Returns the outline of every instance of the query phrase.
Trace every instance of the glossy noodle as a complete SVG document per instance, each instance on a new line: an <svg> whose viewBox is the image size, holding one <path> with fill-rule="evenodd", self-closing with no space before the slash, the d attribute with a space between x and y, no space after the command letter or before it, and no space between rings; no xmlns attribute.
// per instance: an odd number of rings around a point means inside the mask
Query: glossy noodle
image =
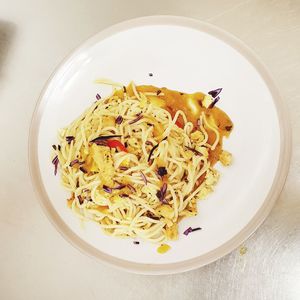
<svg viewBox="0 0 300 300"><path fill-rule="evenodd" d="M205 102L211 103L213 99L203 93L187 94L151 86L136 86L132 83L128 86L115 88L111 96L98 100L76 120L59 132L59 146L54 151L58 159L62 184L71 194L68 205L81 219L94 221L99 224L106 233L112 236L138 238L155 243L161 243L166 240L178 239L178 224L180 220L197 214L197 200L205 198L213 189L220 175L213 166L220 158L224 165L230 163L231 155L222 149L222 138L228 136L233 126L227 115L217 108L208 108ZM119 85L101 81L106 84Z"/></svg>

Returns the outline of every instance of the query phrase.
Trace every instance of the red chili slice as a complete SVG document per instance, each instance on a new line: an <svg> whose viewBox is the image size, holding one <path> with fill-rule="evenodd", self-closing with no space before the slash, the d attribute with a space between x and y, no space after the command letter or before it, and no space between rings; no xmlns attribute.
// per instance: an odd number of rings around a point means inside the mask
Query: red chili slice
<svg viewBox="0 0 300 300"><path fill-rule="evenodd" d="M183 129L183 124L177 119L175 123L178 127Z"/></svg>
<svg viewBox="0 0 300 300"><path fill-rule="evenodd" d="M121 151L128 152L128 151L124 145L119 141L118 140L110 139L111 140L107 140L107 146L111 148L116 148Z"/></svg>

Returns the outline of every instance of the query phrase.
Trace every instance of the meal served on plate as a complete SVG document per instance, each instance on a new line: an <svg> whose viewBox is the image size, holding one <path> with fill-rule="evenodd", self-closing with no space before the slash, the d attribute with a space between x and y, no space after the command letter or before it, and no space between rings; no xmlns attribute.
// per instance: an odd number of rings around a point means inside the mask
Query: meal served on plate
<svg viewBox="0 0 300 300"><path fill-rule="evenodd" d="M197 200L204 198L212 191L219 177L218 171L214 167L219 160L223 165L230 165L231 154L222 149L222 138L228 137L233 127L231 120L222 110L216 107L221 89L210 91L207 95L200 92L189 94L147 85L136 86L131 82L127 87L112 83L114 87L112 95L103 99L97 94L95 103L67 127L59 131L59 145L53 145L54 153L53 163L56 175L59 165L62 184L71 194L67 202L69 207L84 220L91 220L99 223L106 233L112 236L138 238L156 243L178 238L178 224L183 218L197 215ZM188 228L183 234L187 234L200 228ZM98 83L110 84L110 82L98 81Z"/></svg>

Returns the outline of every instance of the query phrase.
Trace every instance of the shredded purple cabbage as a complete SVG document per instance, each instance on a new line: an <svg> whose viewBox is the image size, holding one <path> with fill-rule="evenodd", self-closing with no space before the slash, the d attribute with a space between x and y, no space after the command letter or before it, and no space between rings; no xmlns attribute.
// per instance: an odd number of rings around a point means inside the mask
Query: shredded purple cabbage
<svg viewBox="0 0 300 300"><path fill-rule="evenodd" d="M145 144L148 145L153 146L153 143L150 141L146 141Z"/></svg>
<svg viewBox="0 0 300 300"><path fill-rule="evenodd" d="M162 187L159 191L157 191L156 195L160 201L161 202L165 204L167 203L166 199L164 198L166 197L167 185L165 182Z"/></svg>
<svg viewBox="0 0 300 300"><path fill-rule="evenodd" d="M97 92L96 97L96 99L99 100L101 99L101 97Z"/></svg>
<svg viewBox="0 0 300 300"><path fill-rule="evenodd" d="M210 108L210 109L214 107L216 103L220 100L220 99L219 95L218 98L217 96L209 106L208 108Z"/></svg>
<svg viewBox="0 0 300 300"><path fill-rule="evenodd" d="M143 115L141 114L139 114L138 117L133 120L127 123L129 124L130 124L130 125L135 123L139 121L139 120L143 118Z"/></svg>
<svg viewBox="0 0 300 300"><path fill-rule="evenodd" d="M120 185L119 185L110 189L114 190L120 190L126 187L126 185L122 184Z"/></svg>
<svg viewBox="0 0 300 300"><path fill-rule="evenodd" d="M76 159L72 161L71 161L69 166L71 167L80 162L78 161L80 160Z"/></svg>
<svg viewBox="0 0 300 300"><path fill-rule="evenodd" d="M108 139L116 138L120 138L122 136L120 135L108 135L106 136L100 136L90 141L92 143L96 143L98 145L105 145L105 141Z"/></svg>
<svg viewBox="0 0 300 300"><path fill-rule="evenodd" d="M119 125L123 122L123 117L119 115L116 119L116 124L120 124Z"/></svg>
<svg viewBox="0 0 300 300"><path fill-rule="evenodd" d="M203 229L199 227L195 228L189 227L182 233L187 236L188 235L192 232L197 231Z"/></svg>
<svg viewBox="0 0 300 300"><path fill-rule="evenodd" d="M214 98L215 98L221 93L222 89L223 88L217 88L219 89L212 90L207 93L210 95Z"/></svg>
<svg viewBox="0 0 300 300"><path fill-rule="evenodd" d="M54 175L58 174L57 173L59 161L57 154L52 161L52 163L54 166Z"/></svg>
<svg viewBox="0 0 300 300"><path fill-rule="evenodd" d="M185 147L189 150L193 152L193 153L197 155L202 156L202 153L193 148L186 146Z"/></svg>
<svg viewBox="0 0 300 300"><path fill-rule="evenodd" d="M136 190L132 185L128 184L127 185L128 189L129 188L132 193L135 193L136 191Z"/></svg>
<svg viewBox="0 0 300 300"><path fill-rule="evenodd" d="M73 136L66 136L66 140L68 143L69 144L76 138Z"/></svg>
<svg viewBox="0 0 300 300"><path fill-rule="evenodd" d="M147 162L148 160L148 163L151 159L151 157L154 151L159 145L159 143L155 145L151 150L149 154ZM167 138L166 136L164 139L163 138L161 142L167 139Z"/></svg>
<svg viewBox="0 0 300 300"><path fill-rule="evenodd" d="M123 171L129 170L128 169L128 167L122 166L120 166L119 169Z"/></svg>
<svg viewBox="0 0 300 300"><path fill-rule="evenodd" d="M146 177L142 171L140 171L141 176L145 184L146 186L148 182L148 181Z"/></svg>
<svg viewBox="0 0 300 300"><path fill-rule="evenodd" d="M108 193L112 193L112 189L105 185L103 185L103 190Z"/></svg>
<svg viewBox="0 0 300 300"><path fill-rule="evenodd" d="M122 198L126 198L130 196L127 194L120 194L121 199Z"/></svg>

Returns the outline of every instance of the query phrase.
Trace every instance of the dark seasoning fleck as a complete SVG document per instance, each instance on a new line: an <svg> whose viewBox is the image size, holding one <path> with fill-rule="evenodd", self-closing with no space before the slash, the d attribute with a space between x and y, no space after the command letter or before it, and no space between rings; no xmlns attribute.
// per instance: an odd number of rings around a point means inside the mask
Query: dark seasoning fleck
<svg viewBox="0 0 300 300"><path fill-rule="evenodd" d="M80 204L83 204L84 201L81 195L78 195L77 197L79 201Z"/></svg>
<svg viewBox="0 0 300 300"><path fill-rule="evenodd" d="M167 175L167 171L165 167L159 167L157 172L159 172L157 173L161 176Z"/></svg>
<svg viewBox="0 0 300 300"><path fill-rule="evenodd" d="M84 173L87 173L87 170L83 167L78 168Z"/></svg>

